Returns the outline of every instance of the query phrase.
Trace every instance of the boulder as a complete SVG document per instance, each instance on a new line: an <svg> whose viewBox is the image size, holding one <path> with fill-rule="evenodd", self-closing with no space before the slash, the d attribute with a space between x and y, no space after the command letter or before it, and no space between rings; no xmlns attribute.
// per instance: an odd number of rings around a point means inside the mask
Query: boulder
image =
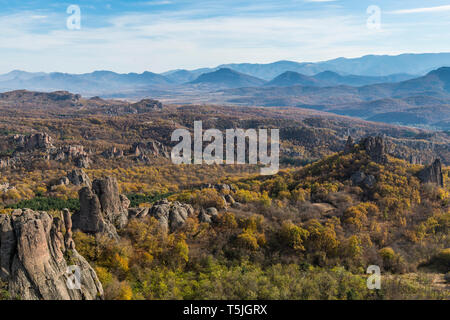
<svg viewBox="0 0 450 320"><path fill-rule="evenodd" d="M216 221L218 217L219 213L217 209L212 207L211 208L203 209L200 212L198 216L199 221L202 222L211 223Z"/></svg>
<svg viewBox="0 0 450 320"><path fill-rule="evenodd" d="M182 227L185 223L188 217L192 216L194 214L194 210L192 206L187 204L183 204L179 202L170 202L166 199L160 201L155 203L153 207L150 210L149 215L157 219L163 228L170 232L173 232Z"/></svg>
<svg viewBox="0 0 450 320"><path fill-rule="evenodd" d="M71 235L71 223L70 214L66 209L62 218L54 218L45 212L38 212L27 210L15 210L12 215L0 215L0 263L1 269L0 276L1 280L7 283L9 292L12 297L18 297L23 300L94 300L103 298L103 289L95 272L88 263L76 250ZM79 288L70 286L73 275L69 267L79 269Z"/></svg>

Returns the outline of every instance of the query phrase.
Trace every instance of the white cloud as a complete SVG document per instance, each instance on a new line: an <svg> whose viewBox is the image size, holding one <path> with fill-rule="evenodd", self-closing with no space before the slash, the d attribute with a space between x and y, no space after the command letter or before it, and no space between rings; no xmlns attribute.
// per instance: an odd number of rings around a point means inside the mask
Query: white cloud
<svg viewBox="0 0 450 320"><path fill-rule="evenodd" d="M403 32L402 26L383 25L383 31L375 32L367 29L365 16L335 15L330 14L287 16L274 15L256 16L246 15L222 17L193 18L199 11L184 11L155 14L129 14L108 18L103 27L86 28L83 20L82 29L78 31L70 31L65 28L65 15L50 15L43 22L48 24L47 30L41 30L42 19L30 19L31 13L26 13L0 17L0 74L15 69L24 69L28 71L58 71L74 73L82 73L100 69L105 69L120 72L142 72L146 70L161 72L171 69L182 68L212 67L223 63L240 62L257 62L264 63L287 59L299 61L321 61L341 56L354 57L366 54L398 54L405 48L396 37ZM406 51L418 51L417 47L406 47ZM401 39L408 42L407 35ZM434 47L427 46L431 52Z"/></svg>
<svg viewBox="0 0 450 320"><path fill-rule="evenodd" d="M388 13L397 14L405 14L420 13L439 12L450 11L450 5L443 5L445 6L428 7L420 8L406 9L391 11Z"/></svg>

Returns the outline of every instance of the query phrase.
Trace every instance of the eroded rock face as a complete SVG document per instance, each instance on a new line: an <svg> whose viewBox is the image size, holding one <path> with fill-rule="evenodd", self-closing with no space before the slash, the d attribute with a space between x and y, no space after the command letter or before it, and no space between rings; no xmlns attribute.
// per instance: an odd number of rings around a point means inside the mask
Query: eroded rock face
<svg viewBox="0 0 450 320"><path fill-rule="evenodd" d="M103 290L95 272L88 263L76 250L72 238L70 213L66 210L61 218L52 218L47 212L37 212L28 210L15 210L12 215L0 215L0 277L3 281L7 282L11 296L26 300L88 300L101 299L103 295ZM69 266L77 266L81 272L80 283L80 289L69 289L68 280L71 275L68 271ZM62 229L66 230L65 235Z"/></svg>
<svg viewBox="0 0 450 320"><path fill-rule="evenodd" d="M48 134L44 133L36 133L29 135L17 135L13 137L15 143L19 151L33 151L38 149L43 150L47 150L53 148L52 139Z"/></svg>
<svg viewBox="0 0 450 320"><path fill-rule="evenodd" d="M130 155L133 155L137 157L144 155L148 155L156 157L160 156L162 157L169 158L170 156L169 148L161 143L161 142L155 140L145 143L141 142L135 143L132 146L129 152Z"/></svg>
<svg viewBox="0 0 450 320"><path fill-rule="evenodd" d="M88 175L81 169L75 169L67 173L67 177L72 184L78 186L82 185L86 186L91 187L92 185L91 181Z"/></svg>
<svg viewBox="0 0 450 320"><path fill-rule="evenodd" d="M370 137L363 139L360 143L360 144L364 149L366 152L372 159L374 161L381 164L385 164L387 161L386 143L382 137L378 136L379 137Z"/></svg>
<svg viewBox="0 0 450 320"><path fill-rule="evenodd" d="M99 233L104 233L113 238L118 238L116 228L121 230L128 222L128 207L130 203L127 197L119 194L118 182L115 178L109 177L102 180L95 180L92 184L92 188L88 187L84 187L79 191L80 207L80 211L73 215L73 219L74 229L78 229L86 233L94 234Z"/></svg>
<svg viewBox="0 0 450 320"><path fill-rule="evenodd" d="M192 206L187 204L183 204L179 202L170 202L166 199L155 203L155 204L150 210L149 215L157 219L160 223L162 227L170 232L174 232L185 224L187 218L194 215L194 210Z"/></svg>
<svg viewBox="0 0 450 320"><path fill-rule="evenodd" d="M444 188L444 184L442 170L442 165L440 159L436 159L431 165L426 167L421 171L419 172L418 176L422 183L433 183L438 185Z"/></svg>

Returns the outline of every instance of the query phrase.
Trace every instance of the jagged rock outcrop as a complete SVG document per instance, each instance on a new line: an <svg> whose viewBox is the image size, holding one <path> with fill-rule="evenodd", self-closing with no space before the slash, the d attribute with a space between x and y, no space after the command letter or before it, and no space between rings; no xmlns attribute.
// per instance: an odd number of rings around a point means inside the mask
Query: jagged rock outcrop
<svg viewBox="0 0 450 320"><path fill-rule="evenodd" d="M123 151L114 147L112 147L106 150L102 153L102 156L107 159L122 158L124 155Z"/></svg>
<svg viewBox="0 0 450 320"><path fill-rule="evenodd" d="M27 210L16 210L10 215L0 215L0 277L2 281L7 282L9 291L12 297L17 297L23 300L88 300L101 299L103 295L103 290L95 272L88 263L76 250L72 238L70 213L66 210L61 218L54 218L45 212L38 212ZM69 286L72 275L67 267L74 266L80 271L80 289Z"/></svg>
<svg viewBox="0 0 450 320"><path fill-rule="evenodd" d="M168 147L164 145L160 142L155 140L146 143L140 142L134 143L129 151L129 154L138 157L142 155L152 156L156 157L161 156L161 157L170 158L170 152Z"/></svg>
<svg viewBox="0 0 450 320"><path fill-rule="evenodd" d="M37 150L48 150L53 148L53 141L51 137L46 133L36 133L29 135L16 135L12 137L13 143L16 147L16 151L25 152Z"/></svg>
<svg viewBox="0 0 450 320"><path fill-rule="evenodd" d="M79 192L80 206L80 211L74 214L72 218L74 229L78 229L86 233L94 234L103 233L113 238L118 238L116 229L122 229L128 222L128 207L130 203L127 197L119 194L118 182L115 178L109 177L102 180L95 180L92 184L92 188L86 187L82 188Z"/></svg>
<svg viewBox="0 0 450 320"><path fill-rule="evenodd" d="M377 137L368 137L364 139L360 142L360 145L366 152L371 158L374 161L378 163L383 164L387 163L387 159L386 144L383 138L379 136Z"/></svg>
<svg viewBox="0 0 450 320"><path fill-rule="evenodd" d="M204 184L200 186L200 188L205 189L216 189L218 192L223 193L236 192L236 190L234 186L233 185L225 184Z"/></svg>
<svg viewBox="0 0 450 320"><path fill-rule="evenodd" d="M85 151L83 146L79 145L68 145L57 149L53 154L52 158L57 161L63 161L65 160L78 158L87 156L87 152Z"/></svg>
<svg viewBox="0 0 450 320"><path fill-rule="evenodd" d="M85 185L83 186L91 187L92 185L91 181L88 175L81 169L75 169L67 173L67 177L72 184L78 186Z"/></svg>
<svg viewBox="0 0 450 320"><path fill-rule="evenodd" d="M149 215L157 219L161 225L164 229L170 232L174 232L185 224L187 218L193 216L194 210L191 205L185 204L178 202L170 202L166 199L154 203L156 204L150 209Z"/></svg>
<svg viewBox="0 0 450 320"><path fill-rule="evenodd" d="M442 187L444 187L443 175L442 170L442 165L440 159L436 159L431 165L426 167L421 171L417 174L422 183L433 183L438 185Z"/></svg>

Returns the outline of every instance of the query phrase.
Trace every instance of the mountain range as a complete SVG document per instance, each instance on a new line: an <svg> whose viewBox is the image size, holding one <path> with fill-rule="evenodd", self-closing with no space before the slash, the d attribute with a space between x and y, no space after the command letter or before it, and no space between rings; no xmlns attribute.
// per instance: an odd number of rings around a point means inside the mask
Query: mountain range
<svg viewBox="0 0 450 320"><path fill-rule="evenodd" d="M352 59L341 58L320 63L300 63L289 61L283 61L267 64L230 64L212 68L204 68L191 71L185 70L175 70L160 74L150 72L121 74L110 71L97 71L85 74L49 73L31 73L17 70L0 76L0 91L27 90L47 92L64 90L88 96L140 99L149 97L158 99L167 103L201 103L251 105L273 107L293 106L323 111L375 121L414 126L423 126L441 130L450 130L450 66L450 52L439 54L407 54L396 56L368 56Z"/></svg>

